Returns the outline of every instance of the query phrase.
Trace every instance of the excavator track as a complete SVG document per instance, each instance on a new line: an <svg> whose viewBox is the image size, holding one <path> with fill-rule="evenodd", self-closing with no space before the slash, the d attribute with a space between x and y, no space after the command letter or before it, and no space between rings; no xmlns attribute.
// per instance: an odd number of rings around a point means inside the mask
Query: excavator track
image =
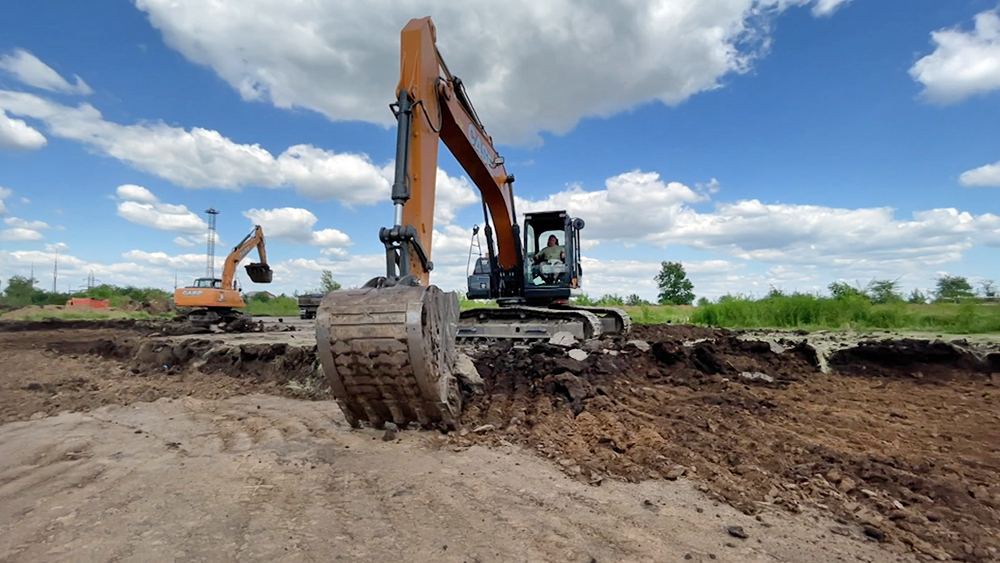
<svg viewBox="0 0 1000 563"><path fill-rule="evenodd" d="M631 332L631 320L628 314L622 309L614 307L598 307L580 306L565 304L552 305L554 308L581 311L586 311L594 314L600 318L602 325L602 331L604 335L616 335L625 336Z"/></svg>
<svg viewBox="0 0 1000 563"><path fill-rule="evenodd" d="M497 308L481 308L468 310L461 312L458 325L457 338L460 342L507 340L538 340L549 339L558 332L568 332L579 340L588 340L601 337L604 333L604 324L599 316L592 311L581 309L559 309L544 307L514 306L504 306Z"/></svg>
<svg viewBox="0 0 1000 563"><path fill-rule="evenodd" d="M441 427L455 429L461 409L461 394L453 369L456 359L455 340L458 311L457 297L452 293L445 293L435 286L399 286L332 291L324 297L317 311L316 329L318 355L334 396L350 424L357 429L363 422L380 429L388 421L404 428L412 422L426 428Z"/></svg>

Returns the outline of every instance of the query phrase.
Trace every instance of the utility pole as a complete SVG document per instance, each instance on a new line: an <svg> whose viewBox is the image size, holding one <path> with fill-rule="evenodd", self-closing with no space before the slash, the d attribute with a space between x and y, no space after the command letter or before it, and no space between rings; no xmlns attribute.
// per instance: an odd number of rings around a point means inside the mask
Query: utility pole
<svg viewBox="0 0 1000 563"><path fill-rule="evenodd" d="M207 254L206 277L214 280L215 235L216 229L216 217L219 212L212 207L205 211L209 215L207 249Z"/></svg>
<svg viewBox="0 0 1000 563"><path fill-rule="evenodd" d="M58 293L57 288L58 266L58 247L55 251L54 265L53 276L53 293Z"/></svg>

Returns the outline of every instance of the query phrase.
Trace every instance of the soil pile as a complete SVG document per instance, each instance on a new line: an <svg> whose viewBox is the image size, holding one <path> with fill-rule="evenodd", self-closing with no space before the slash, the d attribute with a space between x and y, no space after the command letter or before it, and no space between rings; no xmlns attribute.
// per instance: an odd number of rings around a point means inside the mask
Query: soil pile
<svg viewBox="0 0 1000 563"><path fill-rule="evenodd" d="M481 441L497 446L516 443L536 449L579 480L597 485L609 478L633 481L687 477L700 481L705 490L750 514L777 507L798 513L807 505L833 511L846 527L839 532L876 539L897 550L913 550L929 557L977 561L992 560L1000 546L1000 486L994 478L1000 467L1000 434L995 401L998 396L988 376L972 364L939 362L933 385L890 379L820 374L814 350L803 342L780 341L776 344L742 340L730 331L664 325L639 330L636 335L655 338L654 343L607 340L571 351L547 344L516 346L504 342L481 352L475 361L485 383L482 395L470 396L462 419L468 429L451 438L457 448ZM883 374L896 356L865 355L860 346L837 355L836 367L848 373ZM902 349L924 349L949 356L937 348L905 343ZM879 369L860 369L860 357Z"/></svg>
<svg viewBox="0 0 1000 563"><path fill-rule="evenodd" d="M78 341L52 342L46 347L51 351L61 354L91 354L118 361L134 375L147 375L155 373L177 374L192 370L208 375L221 374L236 378L249 378L257 381L284 385L291 381L302 381L318 377L318 363L315 347L296 347L281 343L267 344L220 345L217 341L195 339L173 342L136 338L104 338L94 341Z"/></svg>
<svg viewBox="0 0 1000 563"><path fill-rule="evenodd" d="M171 336L197 334L210 332L209 329L196 327L187 323L170 320L105 319L84 320L46 319L36 321L24 320L0 321L0 333L7 332L51 331L60 330L108 330L127 331L134 334L147 335L159 334Z"/></svg>

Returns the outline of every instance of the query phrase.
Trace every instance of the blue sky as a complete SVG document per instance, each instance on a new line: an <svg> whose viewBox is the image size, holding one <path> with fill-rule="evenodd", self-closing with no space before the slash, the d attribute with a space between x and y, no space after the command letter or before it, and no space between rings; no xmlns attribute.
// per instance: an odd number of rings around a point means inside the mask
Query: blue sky
<svg viewBox="0 0 1000 563"><path fill-rule="evenodd" d="M585 292L656 295L652 280L661 260L684 261L699 296L786 290L815 291L838 279L863 284L874 278L898 279L903 289L930 288L939 273L998 280L1000 156L1000 23L997 3L978 0L883 2L871 0L666 0L624 3L530 2L457 4L431 0L378 7L359 2L195 1L138 0L127 2L14 3L0 20L0 280L35 269L41 287L51 288L52 259L60 252L60 290L82 286L90 270L102 282L173 288L175 273L183 284L204 271L204 209L217 207L222 254L257 222L264 226L275 277L271 291L303 290L316 285L322 268L350 286L382 273L378 229L392 221L387 187L395 145L390 112L398 70L398 32L410 17L433 16L442 53L453 72L461 77L516 181L520 211L563 207L586 220ZM472 225L482 222L476 191L446 150L441 152L433 282L447 289L462 289Z"/></svg>

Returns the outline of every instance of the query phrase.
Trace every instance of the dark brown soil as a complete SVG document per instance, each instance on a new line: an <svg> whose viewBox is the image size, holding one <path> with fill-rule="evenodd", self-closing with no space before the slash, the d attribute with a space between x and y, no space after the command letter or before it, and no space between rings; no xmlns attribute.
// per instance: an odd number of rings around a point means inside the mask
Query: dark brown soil
<svg viewBox="0 0 1000 563"><path fill-rule="evenodd" d="M884 354L863 346L840 353L834 363L846 372L879 377L846 377L819 373L813 349L786 341L780 354L767 343L741 341L730 331L665 325L638 328L636 336L655 339L648 353L621 340L604 342L607 352L591 345L585 361L569 359L565 350L544 344L525 348L499 344L481 354L476 362L485 382L484 394L470 398L463 418L467 431L452 438L459 447L475 442L524 444L557 461L569 474L595 485L608 478L632 481L685 477L701 482L708 491L749 513L776 508L798 512L806 505L834 512L843 522L897 550L913 550L926 556L971 561L990 561L1000 547L1000 485L995 478L1000 470L1000 393L979 364L930 343L883 344ZM941 384L929 386L907 376L900 349L908 354Z"/></svg>

